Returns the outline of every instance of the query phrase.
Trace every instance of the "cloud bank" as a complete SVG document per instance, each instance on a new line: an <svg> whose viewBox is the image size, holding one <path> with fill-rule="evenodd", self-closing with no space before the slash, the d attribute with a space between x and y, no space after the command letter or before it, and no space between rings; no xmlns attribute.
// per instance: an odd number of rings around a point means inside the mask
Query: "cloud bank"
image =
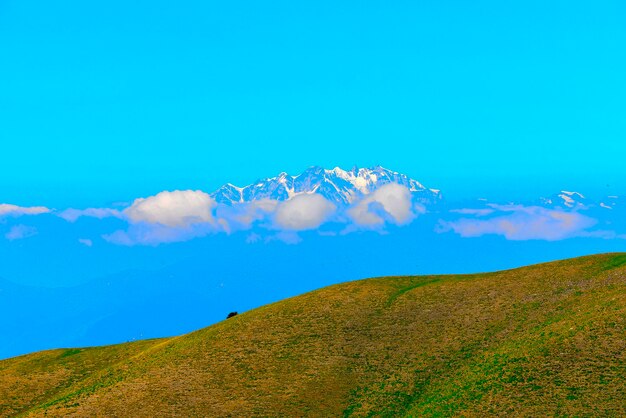
<svg viewBox="0 0 626 418"><path fill-rule="evenodd" d="M62 211L57 215L69 222L73 222L77 221L81 217L89 217L93 218L102 219L111 217L118 218L122 218L123 214L119 210L107 208L97 208L77 209L72 208Z"/></svg>
<svg viewBox="0 0 626 418"><path fill-rule="evenodd" d="M426 211L425 207L415 202L412 193L404 186L391 182L356 200L352 205L335 204L318 193L300 193L284 201L264 199L230 205L217 203L209 194L199 190L184 190L164 191L149 197L136 199L123 210L107 208L68 209L54 214L72 224L82 217L99 219L116 218L127 225L120 229L106 233L98 232L98 236L111 243L122 245L154 245L183 241L218 233L232 234L241 231L249 231L247 242L279 240L290 243L300 242L302 232L313 230L322 235L345 234L360 230L385 231L388 225L406 225ZM453 208L443 214L434 230L439 233L452 232L464 238L494 235L515 241L534 240L556 241L576 237L591 237L609 239L626 237L612 230L598 230L598 220L588 214L594 214L610 229L620 225L615 219L606 219L590 205L571 208L550 206L500 205L483 203L477 208ZM6 223L2 216L14 217L47 213L52 211L44 206L24 207L0 203L0 221ZM9 240L19 240L37 234L37 228L14 224L4 235ZM79 238L81 245L92 246L94 237Z"/></svg>
<svg viewBox="0 0 626 418"><path fill-rule="evenodd" d="M441 221L439 232L453 231L463 237L478 237L491 234L503 236L507 239L519 241L526 240L539 240L554 241L581 236L589 236L588 229L596 225L598 221L575 211L569 212L536 206L510 205L490 205L496 216L486 219L464 218L449 222ZM487 216L486 212L476 211L475 216Z"/></svg>
<svg viewBox="0 0 626 418"><path fill-rule="evenodd" d="M15 205L3 203L4 204L0 204L0 216L10 215L14 216L29 215L36 215L43 214L51 212L49 208L41 206L29 207L23 207Z"/></svg>
<svg viewBox="0 0 626 418"><path fill-rule="evenodd" d="M299 242L298 232L316 229L327 223L348 224L354 229L365 228L381 228L388 223L399 225L409 223L424 208L413 204L410 191L404 186L396 184L387 184L349 207L339 207L318 193L298 194L285 201L266 199L229 205L218 204L207 194L199 190L165 191L149 197L137 199L127 208L120 212L110 209L93 209L64 211L61 216L71 222L82 216L103 217L114 216L126 219L129 225L127 229L104 235L104 240L121 245L157 245L163 243L183 241L215 233L229 233L256 228L257 232L264 230L274 238L292 243Z"/></svg>

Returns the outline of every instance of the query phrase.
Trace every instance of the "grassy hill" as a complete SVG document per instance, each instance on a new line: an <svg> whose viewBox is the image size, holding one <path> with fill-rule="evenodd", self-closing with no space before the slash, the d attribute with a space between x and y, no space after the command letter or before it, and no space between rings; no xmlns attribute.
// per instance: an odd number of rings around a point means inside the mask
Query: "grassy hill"
<svg viewBox="0 0 626 418"><path fill-rule="evenodd" d="M69 415L130 416L397 416L478 416L510 414L516 416L626 416L626 255L610 254L556 262L489 274L450 276L388 277L340 284L265 306L187 335L104 347L45 351L0 362L0 416L65 416Z"/></svg>

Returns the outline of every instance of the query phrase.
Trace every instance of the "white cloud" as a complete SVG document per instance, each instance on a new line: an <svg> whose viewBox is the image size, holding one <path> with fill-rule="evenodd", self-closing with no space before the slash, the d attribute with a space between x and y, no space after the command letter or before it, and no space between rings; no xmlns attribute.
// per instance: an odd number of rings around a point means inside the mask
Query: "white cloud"
<svg viewBox="0 0 626 418"><path fill-rule="evenodd" d="M228 222L224 219L217 219L213 214L213 210L218 204L207 194L201 191L184 190L186 191L175 190L177 191L164 191L150 197L136 199L131 205L122 212L122 217L130 221L127 230L120 230L102 236L106 241L120 245L157 245L163 243L180 242L203 236L220 231L229 231ZM91 215L113 216L118 215L115 210L97 209Z"/></svg>
<svg viewBox="0 0 626 418"><path fill-rule="evenodd" d="M134 223L144 222L154 224L159 224L170 227L187 227L193 224L206 223L214 223L214 218L212 212L217 203L207 194L198 190L194 191L190 190L183 191L178 190L174 191L163 191L154 196L136 199L130 207L124 210L125 215Z"/></svg>
<svg viewBox="0 0 626 418"><path fill-rule="evenodd" d="M560 210L554 210L536 206L508 205L489 205L500 214L488 219L472 219L464 218L450 222L440 221L440 232L451 230L464 237L477 237L489 234L500 235L509 240L540 240L555 241L580 236L589 236L587 229L593 227L597 222L596 220L577 212L567 212Z"/></svg>
<svg viewBox="0 0 626 418"><path fill-rule="evenodd" d="M251 227L255 222L265 220L274 212L279 204L278 200L262 199L256 201L236 204L232 206L218 205L216 211L216 217L226 223L228 230L247 229Z"/></svg>
<svg viewBox="0 0 626 418"><path fill-rule="evenodd" d="M91 239L78 239L78 241L79 243L88 247L92 247L93 245L93 243Z"/></svg>
<svg viewBox="0 0 626 418"><path fill-rule="evenodd" d="M277 226L283 229L290 230L304 230L316 228L329 219L332 214L337 210L336 206L319 194L301 194L279 204L274 217Z"/></svg>
<svg viewBox="0 0 626 418"><path fill-rule="evenodd" d="M58 216L64 219L69 222L75 222L78 218L83 217L91 217L95 218L100 219L111 217L120 218L123 216L119 210L107 208L95 208L79 209L69 208L59 213Z"/></svg>
<svg viewBox="0 0 626 418"><path fill-rule="evenodd" d="M30 207L21 207L16 205L8 204L0 204L0 216L9 215L17 216L24 215L36 215L40 214L49 213L50 209L42 206Z"/></svg>
<svg viewBox="0 0 626 418"><path fill-rule="evenodd" d="M11 241L16 240L27 238L36 235L38 232L36 228L19 224L21 225L15 225L5 234L5 238Z"/></svg>
<svg viewBox="0 0 626 418"><path fill-rule="evenodd" d="M349 216L353 219L356 224L364 226L376 226L384 224L387 219L396 224L405 224L411 221L415 216L415 212L412 203L411 193L407 187L394 183L389 183L376 190L359 201L351 208L348 211ZM418 210L423 213L423 207L419 207Z"/></svg>

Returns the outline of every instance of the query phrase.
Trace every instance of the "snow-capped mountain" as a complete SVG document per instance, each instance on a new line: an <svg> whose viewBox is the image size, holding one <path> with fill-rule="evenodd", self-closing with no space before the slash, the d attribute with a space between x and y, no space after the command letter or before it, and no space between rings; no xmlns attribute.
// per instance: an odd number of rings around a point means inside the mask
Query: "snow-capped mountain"
<svg viewBox="0 0 626 418"><path fill-rule="evenodd" d="M559 207L571 209L588 206L594 202L591 202L581 193L573 191L562 191L552 196L547 198L541 198L541 202L544 206L553 207Z"/></svg>
<svg viewBox="0 0 626 418"><path fill-rule="evenodd" d="M380 166L370 168L357 168L347 171L337 167L331 170L313 166L297 176L292 176L284 172L275 177L260 180L253 184L243 187L227 184L210 194L217 202L230 205L236 203L253 201L263 199L286 200L299 194L309 193L317 193L334 203L344 205L351 204L359 198L372 192L383 185L391 183L396 183L406 186L420 203L431 204L441 201L442 197L439 190L427 188L417 181L403 174L389 170Z"/></svg>
<svg viewBox="0 0 626 418"><path fill-rule="evenodd" d="M548 198L541 198L540 202L544 206L554 208L570 209L574 210L579 209L606 209L611 210L622 207L621 202L624 200L619 196L608 196L601 200L594 200L587 197L580 192L568 191L562 191Z"/></svg>

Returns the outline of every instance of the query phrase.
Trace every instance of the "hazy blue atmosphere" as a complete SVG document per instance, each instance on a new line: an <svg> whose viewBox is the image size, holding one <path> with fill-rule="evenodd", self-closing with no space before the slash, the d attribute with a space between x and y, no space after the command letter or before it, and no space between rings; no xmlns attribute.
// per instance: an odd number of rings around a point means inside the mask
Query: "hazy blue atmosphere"
<svg viewBox="0 0 626 418"><path fill-rule="evenodd" d="M498 1L300 2L220 2L110 1L103 3L0 0L0 316L0 331L9 337L0 343L0 358L56 346L101 344L182 333L221 320L231 310L241 311L329 284L379 275L473 272L499 269L587 254L626 250L626 47L626 3L618 1L526 1L515 4Z"/></svg>

